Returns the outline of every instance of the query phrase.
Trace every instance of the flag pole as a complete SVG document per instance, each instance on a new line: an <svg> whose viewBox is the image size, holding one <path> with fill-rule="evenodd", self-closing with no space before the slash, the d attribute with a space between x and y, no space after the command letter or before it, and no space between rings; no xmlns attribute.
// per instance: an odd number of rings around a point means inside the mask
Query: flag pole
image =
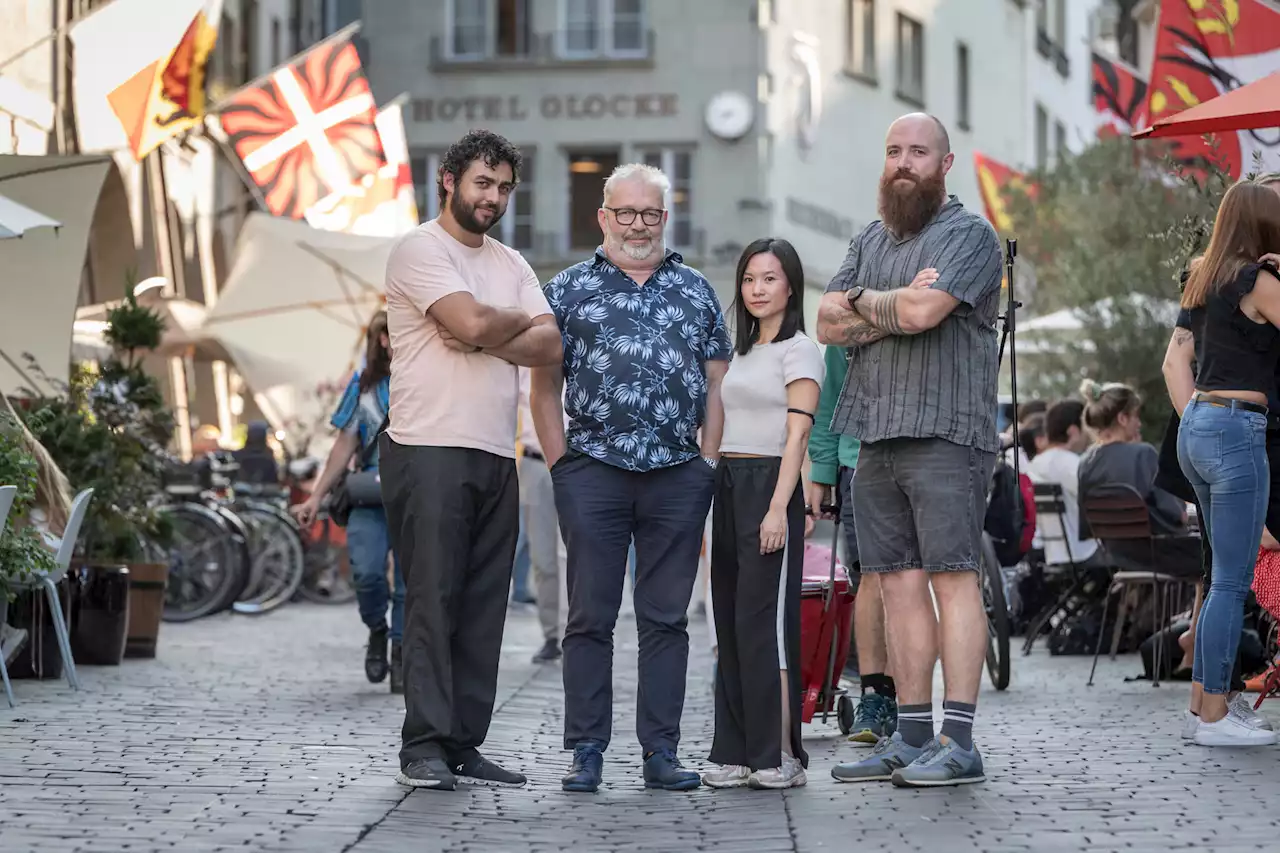
<svg viewBox="0 0 1280 853"><path fill-rule="evenodd" d="M265 196L252 177L237 154L231 148L222 132L212 124L216 119L211 115L206 115L202 124L198 126L203 135L214 142L216 148L240 178L262 210L270 212Z"/></svg>
<svg viewBox="0 0 1280 853"><path fill-rule="evenodd" d="M267 81L281 68L290 66L309 53L322 47L353 37L361 29L361 21L356 21L324 39L314 44L272 69L221 98L218 102L210 106L205 112L210 115L218 113L227 106L229 102L243 92L258 87Z"/></svg>

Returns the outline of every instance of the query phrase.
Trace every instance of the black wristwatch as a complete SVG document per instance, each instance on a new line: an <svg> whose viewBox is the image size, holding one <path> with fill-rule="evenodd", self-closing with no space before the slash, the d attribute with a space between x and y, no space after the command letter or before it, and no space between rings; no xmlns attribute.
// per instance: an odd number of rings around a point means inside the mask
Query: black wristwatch
<svg viewBox="0 0 1280 853"><path fill-rule="evenodd" d="M848 306L853 309L856 302L865 292L866 288L862 286L855 286L847 291L846 292L846 297Z"/></svg>

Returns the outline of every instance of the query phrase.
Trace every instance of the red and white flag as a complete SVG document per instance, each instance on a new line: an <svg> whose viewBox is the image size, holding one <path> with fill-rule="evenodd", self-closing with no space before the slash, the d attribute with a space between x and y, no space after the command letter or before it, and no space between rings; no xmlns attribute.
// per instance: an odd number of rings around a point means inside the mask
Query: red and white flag
<svg viewBox="0 0 1280 853"><path fill-rule="evenodd" d="M355 46L349 41L356 30L355 24L306 51L287 64L237 92L218 106L219 122L231 148L240 159L268 209L273 215L299 219L320 200L379 170L387 163L376 125L376 106Z"/></svg>

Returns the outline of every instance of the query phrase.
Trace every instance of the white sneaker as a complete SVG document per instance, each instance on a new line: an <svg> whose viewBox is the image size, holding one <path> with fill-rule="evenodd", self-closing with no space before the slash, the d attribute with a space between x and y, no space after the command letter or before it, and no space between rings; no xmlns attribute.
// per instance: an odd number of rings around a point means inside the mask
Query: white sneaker
<svg viewBox="0 0 1280 853"><path fill-rule="evenodd" d="M712 788L732 788L745 787L752 772L747 767L738 765L726 765L703 774L702 779L703 784Z"/></svg>
<svg viewBox="0 0 1280 853"><path fill-rule="evenodd" d="M776 768L762 769L751 774L748 780L749 786L755 789L782 789L803 786L807 784L807 776L804 769L799 761L793 757L784 755L782 767Z"/></svg>
<svg viewBox="0 0 1280 853"><path fill-rule="evenodd" d="M1184 712L1185 718L1181 733L1182 740L1193 740L1196 732L1200 724L1200 718L1188 710Z"/></svg>
<svg viewBox="0 0 1280 853"><path fill-rule="evenodd" d="M1193 737L1195 743L1204 746L1213 746L1234 747L1270 745L1276 743L1276 732L1254 728L1235 715L1229 712L1223 719L1210 723L1201 721Z"/></svg>
<svg viewBox="0 0 1280 853"><path fill-rule="evenodd" d="M1228 711L1236 716L1253 728L1268 731L1273 731L1272 723L1257 712L1243 694L1238 693L1228 702Z"/></svg>

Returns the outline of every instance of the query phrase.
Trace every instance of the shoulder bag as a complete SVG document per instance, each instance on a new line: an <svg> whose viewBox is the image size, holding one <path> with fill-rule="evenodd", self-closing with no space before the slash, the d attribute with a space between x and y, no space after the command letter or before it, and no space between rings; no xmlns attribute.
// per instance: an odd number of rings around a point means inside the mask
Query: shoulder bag
<svg viewBox="0 0 1280 853"><path fill-rule="evenodd" d="M339 527L346 528L352 510L359 507L382 506L382 501L379 471L377 468L366 470L375 452L380 435L388 428L390 415L389 411L380 428L362 450L359 459L359 469L355 471L347 470L332 491L329 506L329 516Z"/></svg>

